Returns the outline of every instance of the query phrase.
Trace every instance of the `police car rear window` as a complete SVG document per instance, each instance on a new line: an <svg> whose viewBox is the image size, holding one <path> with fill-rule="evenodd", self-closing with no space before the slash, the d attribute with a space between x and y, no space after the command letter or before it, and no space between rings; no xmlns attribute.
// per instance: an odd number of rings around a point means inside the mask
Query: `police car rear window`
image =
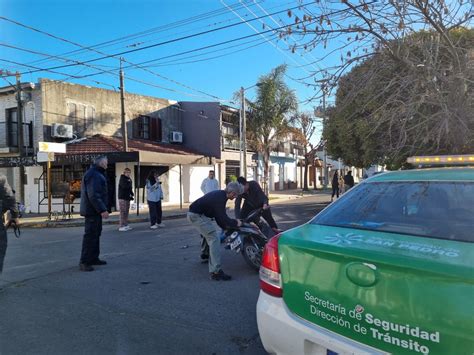
<svg viewBox="0 0 474 355"><path fill-rule="evenodd" d="M311 223L333 226L372 230L467 242L474 242L474 182L448 182L444 181L410 182L404 181L402 182L376 182L362 184L317 216Z"/></svg>

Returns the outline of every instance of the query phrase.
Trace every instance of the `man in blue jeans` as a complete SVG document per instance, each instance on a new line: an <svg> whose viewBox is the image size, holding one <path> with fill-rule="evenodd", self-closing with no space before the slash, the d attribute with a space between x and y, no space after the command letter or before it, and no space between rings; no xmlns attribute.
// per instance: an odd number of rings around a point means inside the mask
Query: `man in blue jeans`
<svg viewBox="0 0 474 355"><path fill-rule="evenodd" d="M227 185L226 190L219 190L211 191L195 201L190 205L187 217L188 221L194 226L205 239L209 246L209 271L211 280L221 280L226 281L231 279L230 275L225 274L221 267L220 243L220 239L213 221L214 218L216 222L222 229L241 227L242 222L239 220L229 218L226 213L226 203L228 199L233 200L244 191L242 187L238 182L232 182Z"/></svg>
<svg viewBox="0 0 474 355"><path fill-rule="evenodd" d="M81 195L80 214L85 217L85 231L83 239L81 256L80 261L80 271L94 271L93 265L106 265L106 261L99 259L100 251L100 237L102 229L102 218L109 218L108 207L108 197L106 171L108 162L107 157L101 156L96 159L93 164L83 177L81 187Z"/></svg>

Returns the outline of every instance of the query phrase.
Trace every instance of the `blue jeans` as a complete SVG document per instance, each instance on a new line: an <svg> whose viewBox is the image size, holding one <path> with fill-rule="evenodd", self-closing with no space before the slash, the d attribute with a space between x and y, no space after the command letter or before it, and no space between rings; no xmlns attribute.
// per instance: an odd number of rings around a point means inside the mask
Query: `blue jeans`
<svg viewBox="0 0 474 355"><path fill-rule="evenodd" d="M99 259L100 251L100 237L102 229L102 219L101 215L96 215L92 216L85 216L85 231L83 239L81 257L80 262L84 264L91 264Z"/></svg>
<svg viewBox="0 0 474 355"><path fill-rule="evenodd" d="M162 220L162 211L161 200L156 202L148 200L148 202L150 218L151 227L152 226L156 224L161 224Z"/></svg>

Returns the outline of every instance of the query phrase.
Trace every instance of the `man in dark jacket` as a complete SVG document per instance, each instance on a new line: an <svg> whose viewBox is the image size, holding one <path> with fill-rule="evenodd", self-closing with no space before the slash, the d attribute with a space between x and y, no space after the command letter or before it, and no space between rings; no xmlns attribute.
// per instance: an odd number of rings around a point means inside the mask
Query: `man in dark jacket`
<svg viewBox="0 0 474 355"><path fill-rule="evenodd" d="M239 177L236 181L244 187L244 193L236 198L235 205L235 218L246 218L254 209L263 208L262 216L276 234L280 232L270 210L268 198L260 186L257 181L248 181L243 177ZM242 199L245 200L241 210L240 208Z"/></svg>
<svg viewBox="0 0 474 355"><path fill-rule="evenodd" d="M208 243L210 255L208 264L209 266L210 278L217 281L222 280L226 281L231 279L231 276L224 273L221 267L220 244L220 239L213 221L214 218L216 222L222 229L241 227L241 221L229 218L226 213L226 203L228 199L232 200L243 192L241 185L235 182L231 182L227 186L225 190L217 190L209 192L202 197L193 202L190 206L187 215L188 221L195 226Z"/></svg>
<svg viewBox="0 0 474 355"><path fill-rule="evenodd" d="M8 183L6 178L4 175L0 175L0 209L1 213L0 230L0 274L2 273L3 269L4 258L6 253L8 242L6 230L10 225L19 225L17 205L14 194ZM5 225L3 216L7 211L10 211L10 218Z"/></svg>
<svg viewBox="0 0 474 355"><path fill-rule="evenodd" d="M347 191L354 186L354 179L351 171L348 171L346 175L344 176L344 180L345 190Z"/></svg>
<svg viewBox="0 0 474 355"><path fill-rule="evenodd" d="M85 174L82 180L81 189L81 195L80 214L85 217L85 233L83 239L80 266L80 271L94 271L93 265L106 265L105 261L99 259L100 249L100 237L102 229L102 219L109 217L107 202L108 204L107 180L105 174L108 162L106 156L101 156L95 160L93 165Z"/></svg>
<svg viewBox="0 0 474 355"><path fill-rule="evenodd" d="M128 224L128 218L130 205L130 201L133 200L134 196L132 184L132 181L130 177L131 171L129 168L125 168L123 173L120 177L118 190L118 194L120 215L120 222L119 231L123 232L128 231L132 229Z"/></svg>

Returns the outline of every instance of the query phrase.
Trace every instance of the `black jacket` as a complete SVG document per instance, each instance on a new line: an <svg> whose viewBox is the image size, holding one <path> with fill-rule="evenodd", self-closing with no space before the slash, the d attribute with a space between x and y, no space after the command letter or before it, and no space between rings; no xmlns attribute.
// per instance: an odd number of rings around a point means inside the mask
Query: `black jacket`
<svg viewBox="0 0 474 355"><path fill-rule="evenodd" d="M354 185L354 179L352 175L346 174L344 177L344 184L350 186L348 187L353 187Z"/></svg>
<svg viewBox="0 0 474 355"><path fill-rule="evenodd" d="M189 211L195 213L204 215L210 218L215 218L216 222L222 229L233 228L237 228L237 220L229 218L226 213L226 209L227 195L224 190L216 190L208 193L203 196L192 203L189 208Z"/></svg>
<svg viewBox="0 0 474 355"><path fill-rule="evenodd" d="M134 195L132 186L132 182L131 178L126 176L127 175L122 174L120 177L118 191L118 198L122 200L126 200L128 201L133 200Z"/></svg>
<svg viewBox="0 0 474 355"><path fill-rule="evenodd" d="M247 192L237 197L235 201L235 214L236 218L240 218L240 210L242 198L245 199L245 203L248 203L252 209L256 209L261 207L265 204L269 205L268 204L268 198L260 186L257 181L248 181L249 187Z"/></svg>
<svg viewBox="0 0 474 355"><path fill-rule="evenodd" d="M2 216L5 212L10 211L11 213L11 218L18 218L18 212L16 200L13 192L7 181L6 177L4 175L0 175L0 209ZM2 221L0 218L0 224Z"/></svg>
<svg viewBox="0 0 474 355"><path fill-rule="evenodd" d="M95 165L93 165L85 174L82 180L81 189L81 195L80 212L81 216L95 216L107 211L108 211L108 199L107 182L105 174L105 169Z"/></svg>
<svg viewBox="0 0 474 355"><path fill-rule="evenodd" d="M339 187L339 176L336 174L334 174L332 180L332 187Z"/></svg>

